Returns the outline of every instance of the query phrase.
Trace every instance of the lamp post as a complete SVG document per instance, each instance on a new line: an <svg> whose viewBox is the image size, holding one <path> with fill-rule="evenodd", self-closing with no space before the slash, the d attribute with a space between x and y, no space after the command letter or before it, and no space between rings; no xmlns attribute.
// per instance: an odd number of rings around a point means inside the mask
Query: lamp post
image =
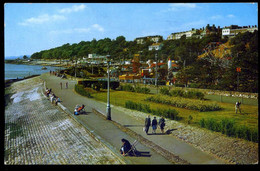
<svg viewBox="0 0 260 171"><path fill-rule="evenodd" d="M157 74L158 70L157 72L158 68L158 64L157 53L155 55L156 65L156 69L155 82L156 87L157 91L157 95L158 93L158 72Z"/></svg>
<svg viewBox="0 0 260 171"><path fill-rule="evenodd" d="M107 116L107 120L111 120L111 115L110 100L110 82L109 67L109 63L108 58L109 60L110 55L107 55L107 71L108 75L107 86L107 110L106 108Z"/></svg>

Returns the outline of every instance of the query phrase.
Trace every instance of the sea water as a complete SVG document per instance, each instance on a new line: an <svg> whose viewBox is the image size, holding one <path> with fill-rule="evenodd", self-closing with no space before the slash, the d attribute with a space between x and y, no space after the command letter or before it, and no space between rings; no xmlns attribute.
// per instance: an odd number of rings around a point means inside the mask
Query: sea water
<svg viewBox="0 0 260 171"><path fill-rule="evenodd" d="M48 69L46 70L42 70L42 67L44 66L39 65L32 65L14 64L5 64L5 80L12 79L23 78L28 76L41 74L44 73L51 71L49 70L53 71L61 69L65 69L64 68L49 66L45 66Z"/></svg>

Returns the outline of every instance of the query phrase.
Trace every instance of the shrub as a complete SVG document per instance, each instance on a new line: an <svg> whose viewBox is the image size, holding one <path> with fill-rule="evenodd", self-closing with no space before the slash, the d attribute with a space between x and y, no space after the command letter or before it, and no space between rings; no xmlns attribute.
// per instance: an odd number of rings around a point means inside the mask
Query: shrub
<svg viewBox="0 0 260 171"><path fill-rule="evenodd" d="M171 95L169 93L169 89L166 87L164 87L160 89L160 94L167 95Z"/></svg>
<svg viewBox="0 0 260 171"><path fill-rule="evenodd" d="M192 110L197 110L201 112L210 111L216 111L221 109L221 107L215 102L210 102L199 100L191 99L187 99L178 97L174 97L160 96L156 95L158 96L151 96L146 98L145 100L147 101L151 101L156 103L160 103L177 107L184 108Z"/></svg>
<svg viewBox="0 0 260 171"><path fill-rule="evenodd" d="M150 89L148 88L142 87L144 88L142 88L138 86L134 88L132 85L128 84L124 85L120 85L120 86L119 90L133 92L141 93L145 94L149 94L150 93Z"/></svg>
<svg viewBox="0 0 260 171"><path fill-rule="evenodd" d="M201 100L204 99L204 93L203 93L199 91L192 90L186 91L180 90L178 89L169 91L169 89L165 87L164 87L160 89L160 93L164 95L167 95L177 97L182 97L186 98L199 99Z"/></svg>
<svg viewBox="0 0 260 171"><path fill-rule="evenodd" d="M84 96L91 98L92 97L90 93L85 90L83 85L75 84L75 87L74 88L76 92Z"/></svg>
<svg viewBox="0 0 260 171"><path fill-rule="evenodd" d="M100 91L101 85L98 83L93 83L92 86L93 89L97 91Z"/></svg>
<svg viewBox="0 0 260 171"><path fill-rule="evenodd" d="M189 114L188 121L188 122L186 123L191 124L193 117L190 115Z"/></svg>
<svg viewBox="0 0 260 171"><path fill-rule="evenodd" d="M140 93L146 94L150 93L150 89L148 88L142 88L138 86L135 88L135 92Z"/></svg>
<svg viewBox="0 0 260 171"><path fill-rule="evenodd" d="M174 120L179 120L182 118L178 116L179 111L172 109L150 109L150 105L145 104L137 103L130 101L126 101L125 103L125 107L131 109L141 111L147 113L151 113L158 116L165 116L163 117L168 118Z"/></svg>
<svg viewBox="0 0 260 171"><path fill-rule="evenodd" d="M120 90L125 91L134 92L135 91L133 87L131 85L127 84L125 85L120 85Z"/></svg>
<svg viewBox="0 0 260 171"><path fill-rule="evenodd" d="M213 131L220 132L230 137L235 137L244 139L250 141L255 142L259 142L258 131L257 129L251 129L243 125L244 126L238 126L236 125L234 120L232 119L223 119L219 122L216 121L218 120L211 118L210 118L206 120L203 118L199 121L199 125L203 128L206 128Z"/></svg>

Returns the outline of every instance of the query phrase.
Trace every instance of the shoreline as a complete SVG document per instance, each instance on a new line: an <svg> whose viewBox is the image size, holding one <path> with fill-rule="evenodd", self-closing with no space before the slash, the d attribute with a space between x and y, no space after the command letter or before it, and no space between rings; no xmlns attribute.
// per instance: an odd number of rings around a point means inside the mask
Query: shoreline
<svg viewBox="0 0 260 171"><path fill-rule="evenodd" d="M38 61L22 61L8 60L3 61L6 63L4 64L8 64L23 65L36 65L45 66L60 67L68 68L72 65L68 64L70 65L66 64L60 64L59 62L49 61L40 61L42 60Z"/></svg>
<svg viewBox="0 0 260 171"><path fill-rule="evenodd" d="M37 75L33 75L22 78L14 79L9 79L5 80L5 88L10 87L12 84L13 83L20 81L21 81L35 77L42 75L40 74L35 74Z"/></svg>

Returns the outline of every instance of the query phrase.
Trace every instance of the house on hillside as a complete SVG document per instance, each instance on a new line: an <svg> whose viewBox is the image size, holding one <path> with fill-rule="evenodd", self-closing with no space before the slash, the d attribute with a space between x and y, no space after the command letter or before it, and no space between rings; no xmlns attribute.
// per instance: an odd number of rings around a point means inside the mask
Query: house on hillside
<svg viewBox="0 0 260 171"><path fill-rule="evenodd" d="M217 27L213 24L211 27L208 23L206 27L206 28L201 31L200 38L201 38L207 35L216 34L221 34L221 30L220 26Z"/></svg>
<svg viewBox="0 0 260 171"><path fill-rule="evenodd" d="M155 43L160 42L163 40L163 37L159 35L154 35L156 36L149 36L143 37L139 37L134 40L135 42L136 40L137 44L143 44L147 41L145 40L149 40Z"/></svg>
<svg viewBox="0 0 260 171"><path fill-rule="evenodd" d="M149 52L150 51L154 49L155 50L161 50L161 49L163 45L162 43L154 43L148 47Z"/></svg>
<svg viewBox="0 0 260 171"><path fill-rule="evenodd" d="M171 33L167 38L167 40L175 40L179 39L183 36L184 36L185 34L186 38L190 38L194 36L192 35L194 35L199 31L196 29L192 28L192 30L181 32Z"/></svg>
<svg viewBox="0 0 260 171"><path fill-rule="evenodd" d="M248 31L251 32L255 32L253 31L258 30L258 27L256 25L251 27L252 26L245 26L241 27L243 26L233 25L229 25L231 26L225 27L222 29L222 38L226 37L225 36L229 37L233 37L237 35L239 33L243 33Z"/></svg>

